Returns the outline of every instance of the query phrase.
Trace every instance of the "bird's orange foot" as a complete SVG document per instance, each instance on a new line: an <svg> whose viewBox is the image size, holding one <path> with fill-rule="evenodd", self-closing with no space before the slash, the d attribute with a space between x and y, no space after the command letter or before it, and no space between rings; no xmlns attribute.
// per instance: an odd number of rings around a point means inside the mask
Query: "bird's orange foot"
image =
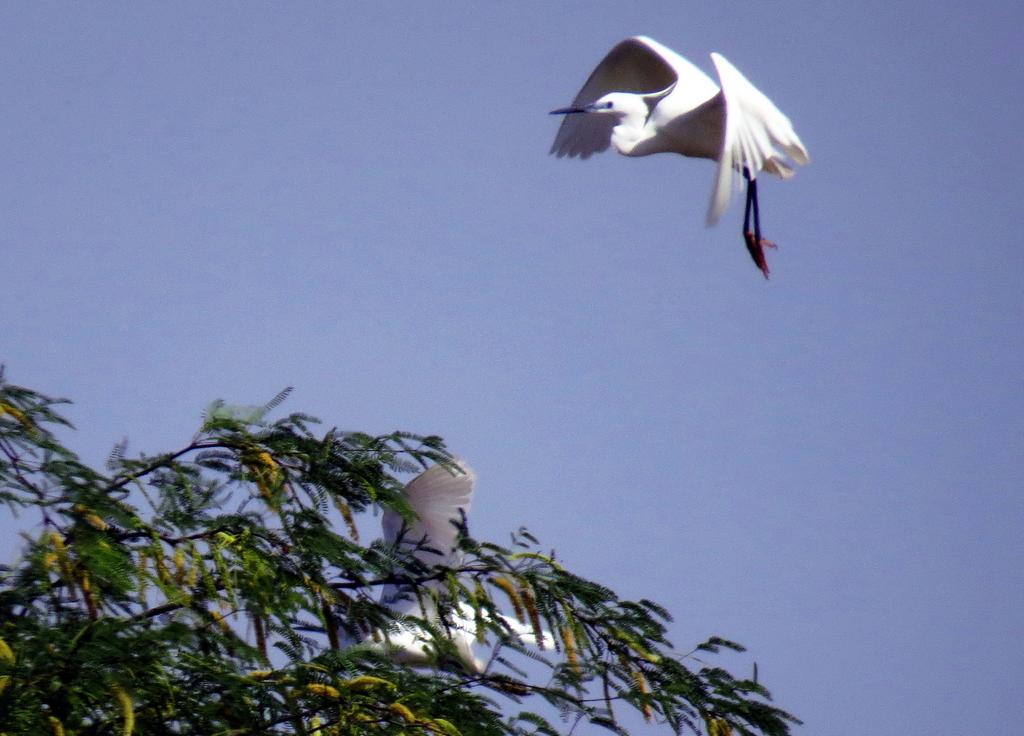
<svg viewBox="0 0 1024 736"><path fill-rule="evenodd" d="M769 269L763 248L777 248L776 244L764 238L758 238L753 231L744 231L745 241L748 251L756 265L763 272L765 279L769 278L770 269Z"/></svg>

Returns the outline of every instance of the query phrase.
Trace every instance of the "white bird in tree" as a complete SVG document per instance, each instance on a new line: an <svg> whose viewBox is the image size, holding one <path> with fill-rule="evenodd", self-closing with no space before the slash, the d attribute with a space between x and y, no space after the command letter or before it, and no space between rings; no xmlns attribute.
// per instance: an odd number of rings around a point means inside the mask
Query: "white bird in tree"
<svg viewBox="0 0 1024 736"><path fill-rule="evenodd" d="M743 234L748 251L767 279L769 272L763 248L775 245L761 236L756 177L763 170L785 179L793 176L793 168L783 159L786 154L797 164L806 164L810 158L787 117L720 54L711 54L722 87L676 52L647 37L638 35L618 43L596 67L570 106L551 112L565 116L550 151L558 156L586 158L613 145L624 156L643 156L666 151L719 162L707 216L708 226L716 223L729 203L737 172L747 181Z"/></svg>
<svg viewBox="0 0 1024 736"><path fill-rule="evenodd" d="M458 461L455 471L440 465L434 465L410 481L405 488L406 501L416 516L415 521L408 521L395 511L386 510L383 516L383 529L385 541L407 551L428 569L437 566L456 568L463 563L463 555L458 549L458 539L465 526L474 491L476 478L472 469L463 461ZM467 671L476 674L485 672L486 663L475 656L473 645L476 640L476 623L473 610L457 602L443 623L428 589L418 597L411 585L389 584L382 589L380 600L395 616L398 624L387 631L377 631L364 638L364 645L391 656L395 661L415 666L436 665L437 657L431 636L422 626L402 619L416 617L447 631L460 662ZM503 627L525 644L538 644L534 630L513 618L501 615ZM442 594L447 590L441 582L431 581L422 586ZM549 639L550 633L541 631L542 639Z"/></svg>

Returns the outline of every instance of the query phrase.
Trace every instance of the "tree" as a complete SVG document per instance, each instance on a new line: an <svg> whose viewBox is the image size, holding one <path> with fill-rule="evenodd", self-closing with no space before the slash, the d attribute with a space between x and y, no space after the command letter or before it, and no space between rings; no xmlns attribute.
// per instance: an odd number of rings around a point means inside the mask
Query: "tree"
<svg viewBox="0 0 1024 736"><path fill-rule="evenodd" d="M610 589L571 573L522 529L507 546L476 540L461 528L459 567L429 567L403 546L361 541L358 519L376 506L410 517L400 476L435 464L454 465L441 438L398 432L382 436L337 431L314 434L315 419L301 413L268 420L288 391L255 410L212 404L197 435L181 449L154 456L127 457L124 446L115 447L103 471L87 466L57 438L70 425L58 411L63 402L6 382L0 370L0 501L23 518L27 509L32 521L20 559L0 569L0 734L444 734L556 734L588 722L624 733L619 717L626 708L677 733L785 735L796 718L772 705L763 685L694 658L741 646L714 637L687 655L676 654L665 635L669 614L655 602L620 600ZM408 668L359 641L397 626L394 615L377 603L378 590L387 584L408 586L440 611L440 618L401 621L422 628L435 656L432 667ZM471 611L478 638L492 653L482 674L461 669L446 630L454 610ZM499 614L502 610L546 639L543 650L525 646Z"/></svg>

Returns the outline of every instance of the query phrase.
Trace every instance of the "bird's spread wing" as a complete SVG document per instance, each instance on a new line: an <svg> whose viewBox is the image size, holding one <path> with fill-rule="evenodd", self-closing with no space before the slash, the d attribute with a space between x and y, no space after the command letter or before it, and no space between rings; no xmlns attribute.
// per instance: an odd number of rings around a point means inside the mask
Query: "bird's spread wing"
<svg viewBox="0 0 1024 736"><path fill-rule="evenodd" d="M644 37L632 37L616 45L595 68L573 101L572 107L585 106L612 92L626 92L644 94L661 92L675 83L678 77L671 60L665 58L661 52L667 49ZM614 116L578 114L565 116L550 151L560 157L566 156L585 158L609 148L612 128L617 124Z"/></svg>
<svg viewBox="0 0 1024 736"><path fill-rule="evenodd" d="M453 471L441 465L434 465L416 477L406 485L406 499L417 518L410 522L396 512L387 509L383 516L383 532L386 541L414 551L413 555L426 566L457 564L456 542L460 525L469 511L475 484L475 475L468 465L460 461L459 470ZM394 604L408 592L403 586L388 585L382 590L381 601Z"/></svg>
<svg viewBox="0 0 1024 736"><path fill-rule="evenodd" d="M630 39L641 44L652 54L671 67L675 86L685 91L685 96L693 106L710 98L719 91L718 85L704 72L689 61L671 49L646 36L638 36ZM680 92L673 90L674 97L678 96Z"/></svg>
<svg viewBox="0 0 1024 736"><path fill-rule="evenodd" d="M452 470L440 465L433 466L416 477L406 485L406 499L418 519L409 523L394 511L386 511L383 518L384 539L393 544L398 542L400 535L402 545L412 548L425 538L427 546L439 552L418 551L415 555L427 565L446 564L450 563L455 550L458 526L469 511L475 483L475 475L467 464L459 462L458 466L461 470Z"/></svg>
<svg viewBox="0 0 1024 736"><path fill-rule="evenodd" d="M725 131L716 179L707 215L708 224L714 224L728 205L736 180L734 176L746 167L754 178L761 169L785 178L791 176L793 171L782 158L785 153L796 163L803 165L809 161L808 153L796 134L789 119L762 93L756 88L729 62L719 54L713 52L711 56L720 78L725 111Z"/></svg>

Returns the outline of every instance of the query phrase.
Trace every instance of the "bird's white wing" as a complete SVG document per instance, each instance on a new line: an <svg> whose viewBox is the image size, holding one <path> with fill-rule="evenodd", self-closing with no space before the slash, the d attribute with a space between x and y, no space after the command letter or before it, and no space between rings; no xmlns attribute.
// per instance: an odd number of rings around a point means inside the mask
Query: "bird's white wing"
<svg viewBox="0 0 1024 736"><path fill-rule="evenodd" d="M718 85L703 71L673 50L646 36L638 36L631 39L644 45L650 51L671 67L675 78L675 87L672 92L673 102L678 105L683 103L675 101L684 98L689 106L695 107L715 95L719 90Z"/></svg>
<svg viewBox="0 0 1024 736"><path fill-rule="evenodd" d="M449 564L453 561L458 533L458 526L469 512L475 484L475 475L468 465L461 461L457 463L459 470L453 471L441 465L432 466L407 484L405 491L407 501L417 517L416 521L408 522L395 512L388 509L383 515L383 528L385 540L393 544L397 543L400 536L402 545L411 548L425 540L427 546L438 552L421 550L414 553L425 565Z"/></svg>
<svg viewBox="0 0 1024 736"><path fill-rule="evenodd" d="M469 466L460 460L456 462L461 472L452 470L440 465L435 465L418 475L405 486L406 499L417 518L410 522L391 509L384 512L382 524L385 541L413 551L414 556L426 566L458 564L456 541L459 531L458 526L469 512L475 484L475 474ZM426 616L432 612L420 611L420 604L411 593L409 586L388 584L381 591L381 602L397 611Z"/></svg>
<svg viewBox="0 0 1024 736"><path fill-rule="evenodd" d="M595 68L573 101L572 107L581 107L592 103L610 92L625 92L639 94L652 94L660 92L676 83L680 78L680 69L688 76L691 70L713 84L705 75L675 53L646 37L630 37L616 45ZM560 157L579 157L585 159L609 147L612 128L618 123L613 115L566 115L560 126L550 152Z"/></svg>
<svg viewBox="0 0 1024 736"><path fill-rule="evenodd" d="M416 550L413 554L425 565L457 565L456 540L459 534L459 525L469 513L476 477L468 465L459 461L459 470L453 471L439 465L427 469L406 484L406 498L417 517L415 521L406 521L400 514L389 510L384 512L384 538L390 545L400 544L404 548L411 550L419 546L430 548ZM385 586L380 600L392 604L402 596L401 587Z"/></svg>
<svg viewBox="0 0 1024 736"><path fill-rule="evenodd" d="M470 509L476 480L474 471L463 460L456 460L458 468L455 473L440 465L432 466L408 483L405 489L406 499L418 518L411 523L395 512L386 510L383 520L385 541L415 550L413 554L426 565L457 565L460 557L455 547L459 529ZM418 601L407 585L385 585L380 600L396 614L396 624L387 631L377 631L363 638L364 645L393 657L397 661L416 666L434 664L436 656L434 642L426 630L408 617L415 617L440 626L439 613L429 595ZM457 601L443 622L463 666L470 672L482 673L486 664L474 656L473 645L476 640L476 622L473 608ZM507 630L523 644L543 647L546 642L554 642L551 633L543 628L540 633L510 617L497 613ZM422 543L438 552L415 548Z"/></svg>
<svg viewBox="0 0 1024 736"><path fill-rule="evenodd" d="M793 171L782 158L787 153L795 163L803 165L809 161L808 153L793 129L791 122L770 100L747 80L734 66L718 53L711 53L720 80L725 110L725 131L716 179L707 215L708 225L714 224L728 205L734 186L735 176L746 168L753 179L763 169L784 178L791 176Z"/></svg>

